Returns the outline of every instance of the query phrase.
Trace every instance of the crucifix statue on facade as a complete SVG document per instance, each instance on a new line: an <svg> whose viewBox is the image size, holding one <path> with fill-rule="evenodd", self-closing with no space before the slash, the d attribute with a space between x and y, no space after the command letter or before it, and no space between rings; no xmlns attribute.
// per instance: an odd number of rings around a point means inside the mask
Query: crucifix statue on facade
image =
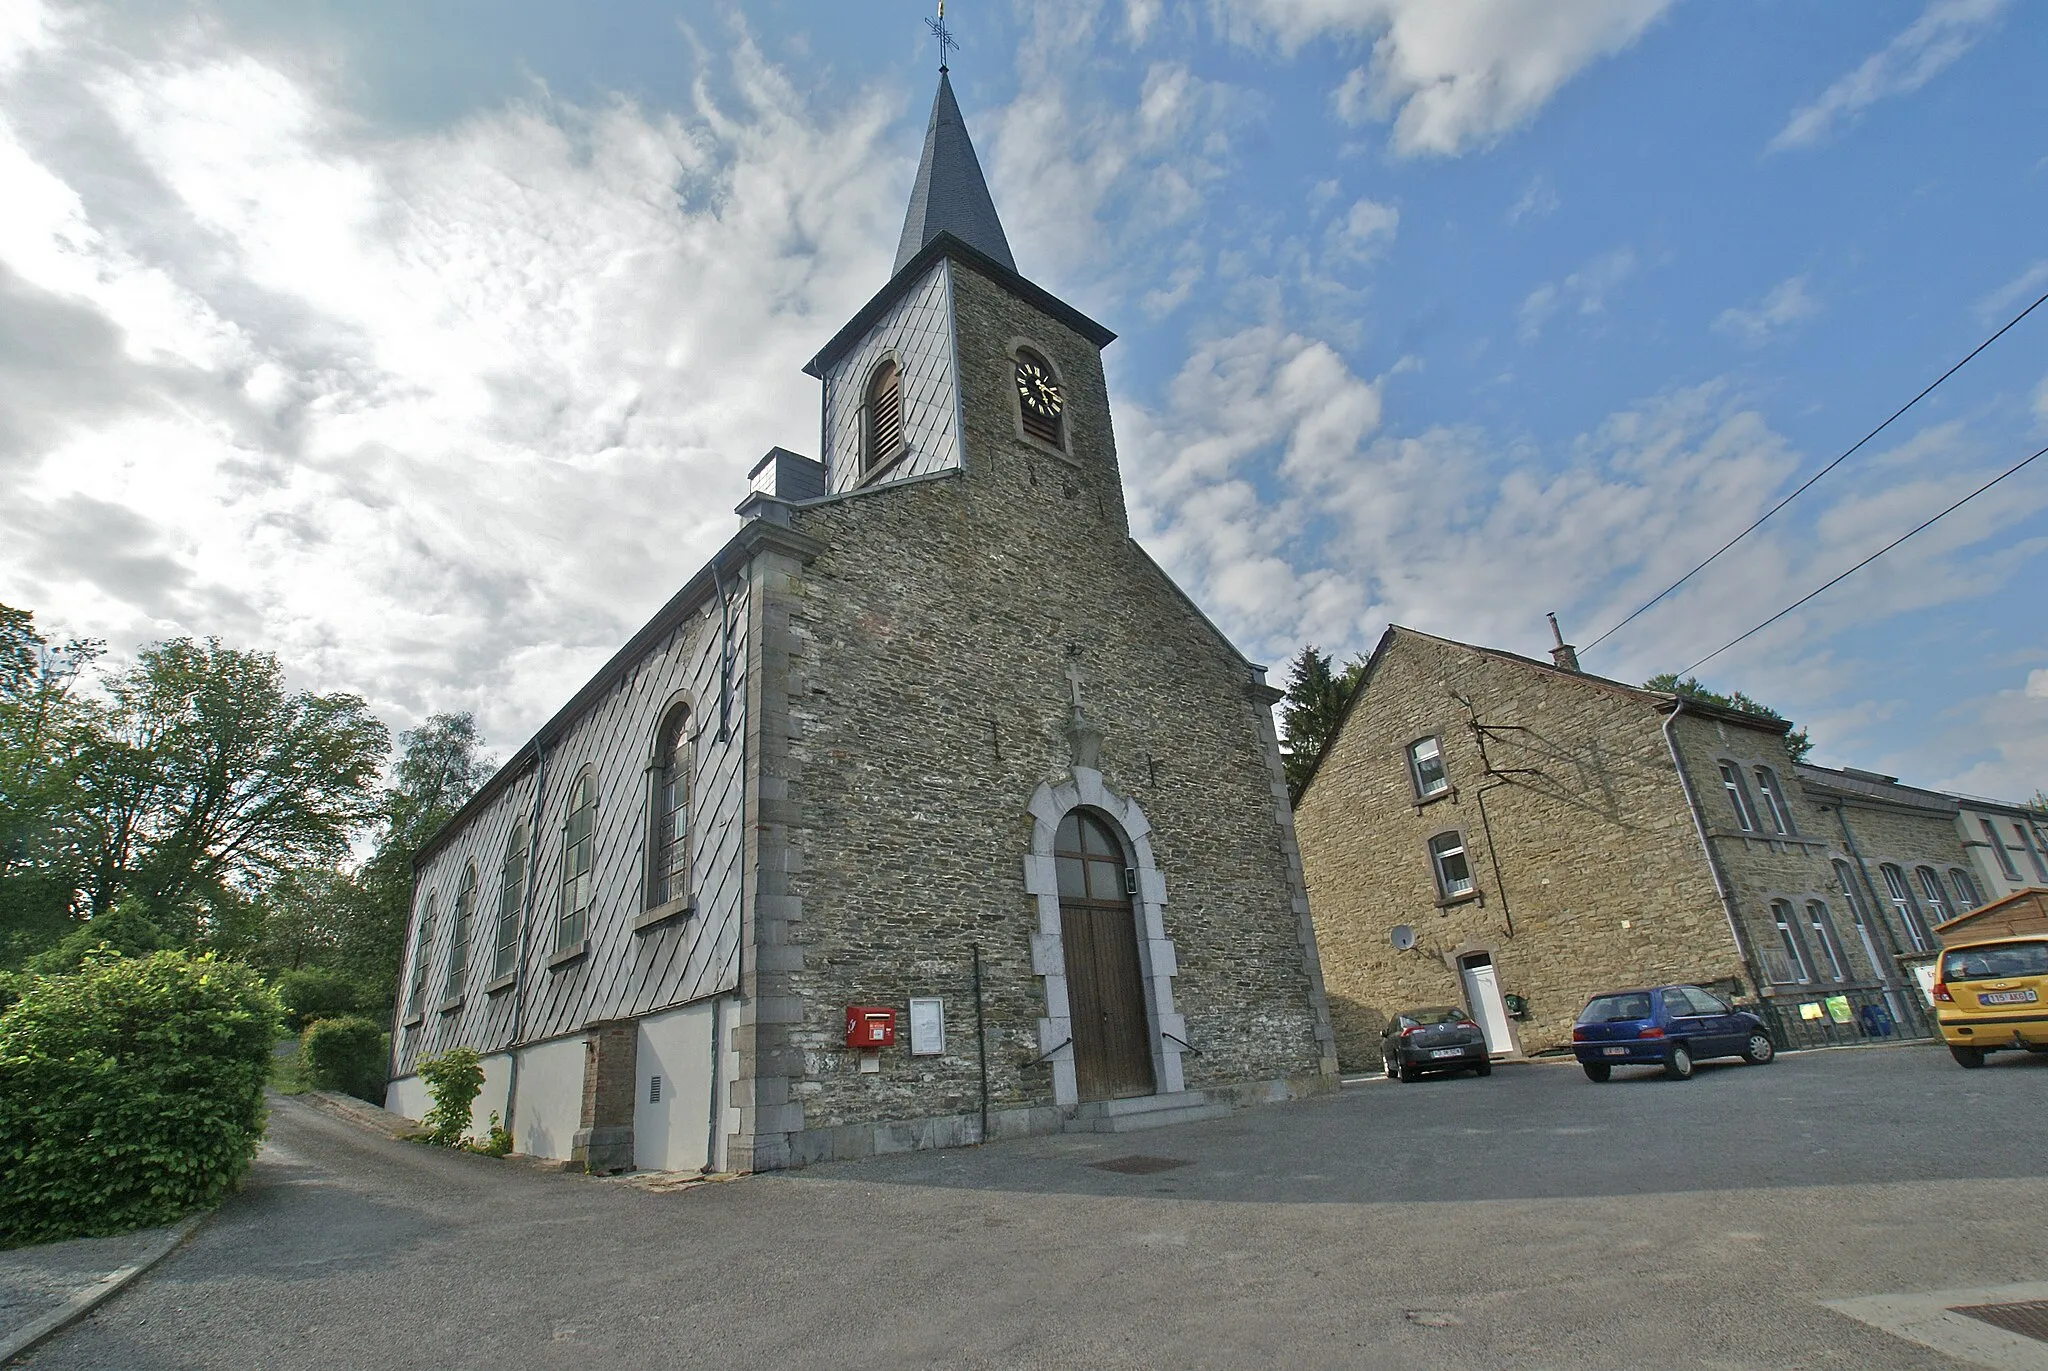
<svg viewBox="0 0 2048 1371"><path fill-rule="evenodd" d="M1069 646L1065 675L1070 687L1070 715L1066 730L1070 745L1071 761L1074 766L1099 770L1103 730L1086 717L1081 692L1081 673L1078 647Z"/></svg>

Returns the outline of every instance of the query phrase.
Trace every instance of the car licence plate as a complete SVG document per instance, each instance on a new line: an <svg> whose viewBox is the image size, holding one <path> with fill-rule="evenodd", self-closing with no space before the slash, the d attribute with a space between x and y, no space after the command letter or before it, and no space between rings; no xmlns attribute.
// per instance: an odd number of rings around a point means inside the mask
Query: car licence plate
<svg viewBox="0 0 2048 1371"><path fill-rule="evenodd" d="M1611 1046L1603 1049L1604 1054L1610 1056L1623 1056L1627 1055L1628 1049L1624 1046Z"/></svg>
<svg viewBox="0 0 2048 1371"><path fill-rule="evenodd" d="M2031 1003L2037 1000L2037 993L2033 988L2007 991L1980 993L1979 1002L1984 1005L2024 1003Z"/></svg>
<svg viewBox="0 0 2048 1371"><path fill-rule="evenodd" d="M1464 1056L1466 1049L1461 1048L1442 1048L1431 1051L1431 1057L1437 1059Z"/></svg>

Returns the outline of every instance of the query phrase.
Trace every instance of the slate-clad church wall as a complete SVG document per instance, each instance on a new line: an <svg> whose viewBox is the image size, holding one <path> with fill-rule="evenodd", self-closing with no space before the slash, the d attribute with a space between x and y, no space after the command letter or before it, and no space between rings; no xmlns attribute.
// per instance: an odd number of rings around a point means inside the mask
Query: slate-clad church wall
<svg viewBox="0 0 2048 1371"><path fill-rule="evenodd" d="M747 617L743 585L730 587L732 684L726 741L719 741L721 626L717 600L711 599L629 669L612 688L547 747L546 790L532 842L532 907L523 942L525 989L518 1040L533 1042L581 1030L587 1023L637 1016L729 989L736 982L743 844L744 682ZM484 993L492 978L501 866L513 825L532 821L536 768L528 761L522 774L435 853L418 873L403 972L395 1075L409 1075L419 1057L463 1044L488 1052L512 1044L515 990ZM690 700L695 734L691 869L697 912L636 934L634 924L643 909L650 768L659 720L679 694ZM572 782L586 764L594 770L598 791L588 955L551 970L562 897L562 834ZM477 867L478 893L470 927L468 969L460 1005L441 1012L456 895L469 862ZM420 914L434 891L435 922L423 1019L407 1028L405 1009Z"/></svg>
<svg viewBox="0 0 2048 1371"><path fill-rule="evenodd" d="M958 397L954 381L951 293L952 263L942 259L881 318L865 341L834 366L826 380L824 427L826 449L822 454L830 490L838 494L861 484L861 425L868 381L878 363L892 355L902 369L903 435L907 450L902 460L876 479L887 482L959 466Z"/></svg>
<svg viewBox="0 0 2048 1371"><path fill-rule="evenodd" d="M1030 965L1037 910L1022 881L1033 828L1025 807L1037 786L1067 774L1068 646L1076 647L1088 715L1104 730L1103 781L1144 808L1166 890L1165 927L1177 950L1176 1004L1201 1055L1182 1059L1189 1087L1290 1079L1318 1089L1322 1064L1311 957L1289 886L1288 849L1258 712L1266 708L1248 669L1128 539L1100 357L1089 343L966 270L955 271L968 444L963 475L799 510L797 528L829 545L795 587L791 722L791 840L800 850L797 990L804 1075L790 1085L806 1130L974 1111L979 1103L969 972L972 942L982 945L992 1109L1053 1104L1051 1067L1034 1064L1045 984ZM912 995L943 995L949 1018L945 1058L885 1054L882 1072L865 1076L841 1042L843 1005L904 1005ZM1017 435L1008 345L1020 337L1050 356L1064 378L1075 461L1035 449Z"/></svg>

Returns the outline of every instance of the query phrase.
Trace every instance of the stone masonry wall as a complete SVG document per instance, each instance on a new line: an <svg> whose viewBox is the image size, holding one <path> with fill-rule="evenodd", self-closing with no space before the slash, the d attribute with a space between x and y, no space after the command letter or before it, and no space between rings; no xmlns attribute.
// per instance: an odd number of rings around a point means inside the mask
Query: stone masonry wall
<svg viewBox="0 0 2048 1371"><path fill-rule="evenodd" d="M1051 1069L1037 1058L1036 1020L1048 1010L1030 959L1037 914L1023 883L1033 789L1067 774L1068 663L1078 665L1087 713L1104 731L1101 770L1107 787L1143 806L1166 889L1165 924L1179 957L1175 995L1200 1055L1184 1058L1189 1087L1292 1079L1313 1090L1328 1084L1313 964L1295 908L1283 819L1274 803L1265 696L1250 670L1129 539L1100 358L1091 344L968 270L955 271L967 440L964 472L795 511L794 528L826 546L790 588L788 862L793 903L787 982L803 1008L788 1037L804 1063L788 1089L804 1130L974 1112L980 1106L970 974L973 943L981 945L991 1108L999 1113L1052 1105ZM1054 361L1067 389L1072 458L1024 439L1017 429L1009 345L1020 337ZM847 1004L891 1005L899 1013L899 1043L869 1075L840 1039ZM918 994L944 997L948 1031L944 1057L910 1058L904 1008Z"/></svg>
<svg viewBox="0 0 2048 1371"><path fill-rule="evenodd" d="M1745 976L1651 702L1632 691L1394 628L1338 739L1297 808L1296 823L1341 1061L1350 1070L1379 1066L1378 1034L1386 1015L1411 1007L1465 1003L1454 957L1480 949L1493 954L1501 990L1526 997L1530 1015L1513 1030L1524 1053L1568 1044L1574 1015L1592 993L1625 985ZM1480 899L1441 904L1426 844L1445 829L1462 831ZM1410 742L1438 735L1451 791L1418 806L1405 755ZM1399 923L1413 926L1418 942L1408 951L1395 951L1388 935ZM1495 772L1518 773L1485 778L1482 744Z"/></svg>

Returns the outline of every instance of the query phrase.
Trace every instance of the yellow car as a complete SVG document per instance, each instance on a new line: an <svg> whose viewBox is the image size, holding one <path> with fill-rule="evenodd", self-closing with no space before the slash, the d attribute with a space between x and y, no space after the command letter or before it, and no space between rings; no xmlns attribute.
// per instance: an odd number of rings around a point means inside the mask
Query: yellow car
<svg viewBox="0 0 2048 1371"><path fill-rule="evenodd" d="M1992 939L1953 946L1944 951L1932 990L1940 1031L1956 1062L1967 1069L1981 1067L1988 1052L2012 1048L2048 1054L2048 937L2038 935Z"/></svg>

